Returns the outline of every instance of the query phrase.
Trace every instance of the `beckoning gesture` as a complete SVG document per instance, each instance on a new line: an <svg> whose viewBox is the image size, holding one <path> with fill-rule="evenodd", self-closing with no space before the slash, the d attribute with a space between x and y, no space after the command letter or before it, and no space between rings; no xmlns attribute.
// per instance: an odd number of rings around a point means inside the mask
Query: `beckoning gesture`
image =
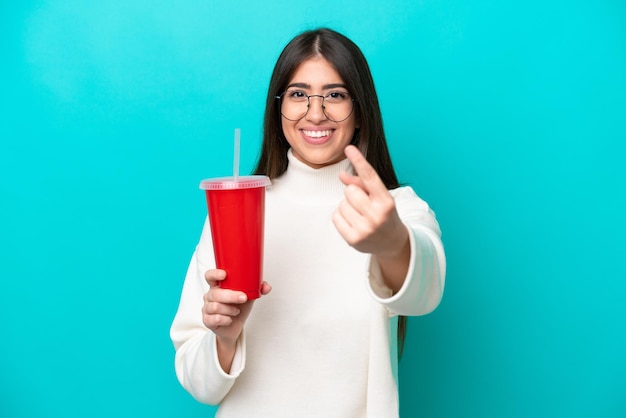
<svg viewBox="0 0 626 418"><path fill-rule="evenodd" d="M346 185L345 197L333 215L333 221L338 231L351 246L361 252L369 253L377 257L382 269L384 277L389 287L395 292L401 287L408 268L410 252L408 232L397 213L394 199L374 169L355 146L349 145L345 150L345 154L352 164L356 172L357 176L342 172L340 176L341 181Z"/></svg>

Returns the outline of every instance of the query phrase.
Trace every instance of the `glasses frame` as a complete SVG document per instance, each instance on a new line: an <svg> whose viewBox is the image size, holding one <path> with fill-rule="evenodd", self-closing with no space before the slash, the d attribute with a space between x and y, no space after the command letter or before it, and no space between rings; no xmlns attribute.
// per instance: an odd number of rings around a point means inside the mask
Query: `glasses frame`
<svg viewBox="0 0 626 418"><path fill-rule="evenodd" d="M298 121L302 119L307 115L311 105L310 101L311 97L318 97L322 99L322 109L323 113L330 121L338 123L346 120L353 114L354 110L354 103L357 101L350 94L346 92L350 98L351 103L352 107L348 115L344 118L340 120L336 120L331 118L326 112L325 100L327 96L331 94L331 93L325 96L319 94L305 95L307 98L307 110L300 118L296 119L292 119L284 115L282 111L282 101L285 94L288 93L288 90L273 98L280 100L279 101L279 108L281 116L288 120L293 121Z"/></svg>

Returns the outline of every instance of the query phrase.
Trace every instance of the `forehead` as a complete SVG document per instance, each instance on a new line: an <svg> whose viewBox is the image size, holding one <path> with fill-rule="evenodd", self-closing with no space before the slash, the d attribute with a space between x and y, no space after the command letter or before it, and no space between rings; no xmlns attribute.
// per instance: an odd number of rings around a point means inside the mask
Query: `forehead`
<svg viewBox="0 0 626 418"><path fill-rule="evenodd" d="M319 56L310 58L304 61L297 67L289 81L289 84L296 83L307 84L314 88L329 84L344 84L344 81L334 67L324 58Z"/></svg>

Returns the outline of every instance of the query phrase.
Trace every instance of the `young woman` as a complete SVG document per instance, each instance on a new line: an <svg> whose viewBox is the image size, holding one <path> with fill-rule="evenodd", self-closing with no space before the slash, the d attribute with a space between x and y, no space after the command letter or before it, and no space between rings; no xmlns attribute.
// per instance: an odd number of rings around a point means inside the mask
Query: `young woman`
<svg viewBox="0 0 626 418"><path fill-rule="evenodd" d="M358 47L346 37L327 28L301 33L286 46L276 64L269 86L261 155L255 173L268 175L273 181L266 194L265 247L263 297L258 301L247 301L244 293L220 288L226 272L215 268L209 223L205 227L191 261L171 333L176 350L175 370L181 383L198 401L219 405L218 417L376 417L397 417L399 409L396 372L398 316L429 314L440 302L444 288L445 258L437 221L426 203L409 187L399 187L386 144L377 96L367 62Z"/></svg>

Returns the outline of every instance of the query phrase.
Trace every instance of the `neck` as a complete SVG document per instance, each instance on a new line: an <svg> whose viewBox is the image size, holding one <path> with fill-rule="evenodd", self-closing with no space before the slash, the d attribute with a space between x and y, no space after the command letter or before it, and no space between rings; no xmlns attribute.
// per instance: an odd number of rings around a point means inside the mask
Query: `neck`
<svg viewBox="0 0 626 418"><path fill-rule="evenodd" d="M302 202L318 204L331 203L336 203L343 199L345 186L339 178L340 171L352 171L349 160L345 159L334 164L318 168L312 168L296 158L290 148L288 151L288 167L286 172L274 182L273 188L290 187L290 198Z"/></svg>

